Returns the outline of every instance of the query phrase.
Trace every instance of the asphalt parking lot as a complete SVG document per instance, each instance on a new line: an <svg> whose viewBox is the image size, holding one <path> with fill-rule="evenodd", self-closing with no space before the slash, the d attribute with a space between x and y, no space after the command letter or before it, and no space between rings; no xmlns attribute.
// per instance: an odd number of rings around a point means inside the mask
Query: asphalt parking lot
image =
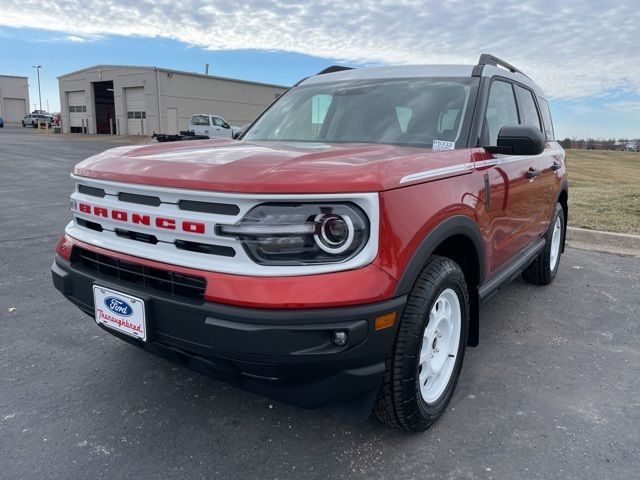
<svg viewBox="0 0 640 480"><path fill-rule="evenodd" d="M167 478L289 478L552 479L637 479L640 461L640 259L571 249L565 253L557 280L551 287L535 287L518 280L482 308L481 345L468 351L458 388L447 412L429 432L417 435L391 430L373 419L359 424L324 412L296 409L238 390L142 352L103 332L52 287L49 270L56 240L69 220L68 197L73 185L68 172L82 158L122 143L65 136L43 136L30 129L6 128L0 130L0 479Z"/></svg>

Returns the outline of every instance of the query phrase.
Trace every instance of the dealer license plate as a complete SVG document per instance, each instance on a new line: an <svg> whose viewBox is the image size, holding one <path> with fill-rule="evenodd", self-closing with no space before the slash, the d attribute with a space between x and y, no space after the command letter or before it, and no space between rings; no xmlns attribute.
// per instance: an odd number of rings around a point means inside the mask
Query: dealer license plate
<svg viewBox="0 0 640 480"><path fill-rule="evenodd" d="M95 312L95 319L97 323L104 326L136 338L146 341L145 306L143 300L99 285L93 285Z"/></svg>

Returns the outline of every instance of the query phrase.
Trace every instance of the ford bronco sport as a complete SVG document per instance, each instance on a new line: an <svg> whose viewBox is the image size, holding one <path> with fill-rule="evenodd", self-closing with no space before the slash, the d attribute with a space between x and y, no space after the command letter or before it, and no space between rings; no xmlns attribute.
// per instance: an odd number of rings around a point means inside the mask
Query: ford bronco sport
<svg viewBox="0 0 640 480"><path fill-rule="evenodd" d="M71 208L73 216L57 246L52 271L54 286L106 331L141 348L269 397L304 407L335 407L357 419L373 414L394 427L424 431L443 413L456 387L466 347L479 344L479 305L518 274L534 284L550 284L556 275L564 247L568 195L564 151L555 141L547 100L539 87L518 69L485 53L476 66L411 66L350 69L335 66L299 82L270 106L238 140L210 140L115 148L85 160L75 167Z"/></svg>

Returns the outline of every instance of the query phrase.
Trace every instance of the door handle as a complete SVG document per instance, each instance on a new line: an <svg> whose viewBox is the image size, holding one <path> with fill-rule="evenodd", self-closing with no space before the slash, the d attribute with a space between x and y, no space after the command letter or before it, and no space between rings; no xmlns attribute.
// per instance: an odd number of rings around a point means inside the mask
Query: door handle
<svg viewBox="0 0 640 480"><path fill-rule="evenodd" d="M551 167L551 171L556 171L563 167L562 166L558 161L554 161L554 162Z"/></svg>
<svg viewBox="0 0 640 480"><path fill-rule="evenodd" d="M541 173L541 171L536 169L533 168L535 167L530 167L526 174L526 176L528 179L532 179L540 175Z"/></svg>

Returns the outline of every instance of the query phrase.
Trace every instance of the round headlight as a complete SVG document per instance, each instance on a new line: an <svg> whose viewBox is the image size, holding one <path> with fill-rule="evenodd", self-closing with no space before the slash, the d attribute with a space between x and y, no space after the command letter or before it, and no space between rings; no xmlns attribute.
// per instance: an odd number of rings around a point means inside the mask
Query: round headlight
<svg viewBox="0 0 640 480"><path fill-rule="evenodd" d="M318 214L314 220L318 227L319 233L314 234L314 238L318 246L324 251L331 254L338 254L347 250L352 244L354 237L354 226L352 221L348 216L333 214Z"/></svg>
<svg viewBox="0 0 640 480"><path fill-rule="evenodd" d="M303 265L337 263L346 261L355 256L365 247L369 239L369 220L361 208L351 202L339 203L265 203L255 206L235 225L217 224L215 234L224 237L234 237L240 240L246 252L253 260L262 265Z"/></svg>

